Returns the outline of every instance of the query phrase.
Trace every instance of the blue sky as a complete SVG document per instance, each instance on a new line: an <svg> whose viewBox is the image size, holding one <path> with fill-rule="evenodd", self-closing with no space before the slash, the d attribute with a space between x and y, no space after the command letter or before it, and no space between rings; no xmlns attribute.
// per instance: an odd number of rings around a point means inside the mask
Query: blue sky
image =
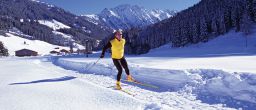
<svg viewBox="0 0 256 110"><path fill-rule="evenodd" d="M148 9L168 9L175 10L179 11L187 8L199 2L201 0L39 0L41 1L49 3L65 9L66 10L78 15L85 14L97 14L101 12L104 8L112 8L122 4L127 4L136 5L144 7Z"/></svg>

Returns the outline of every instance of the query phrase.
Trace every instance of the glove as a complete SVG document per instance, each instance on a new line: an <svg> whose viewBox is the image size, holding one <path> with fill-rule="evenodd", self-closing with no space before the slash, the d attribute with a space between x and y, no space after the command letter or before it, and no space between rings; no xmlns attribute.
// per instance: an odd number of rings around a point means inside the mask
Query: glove
<svg viewBox="0 0 256 110"><path fill-rule="evenodd" d="M101 54L100 58L104 58L104 54Z"/></svg>

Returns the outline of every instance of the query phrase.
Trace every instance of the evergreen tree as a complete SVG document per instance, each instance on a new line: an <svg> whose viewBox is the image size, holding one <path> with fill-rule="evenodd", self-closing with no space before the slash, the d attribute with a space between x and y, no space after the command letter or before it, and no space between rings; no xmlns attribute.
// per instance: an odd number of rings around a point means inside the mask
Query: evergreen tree
<svg viewBox="0 0 256 110"><path fill-rule="evenodd" d="M3 43L0 41L0 56L9 56L8 49L5 48Z"/></svg>
<svg viewBox="0 0 256 110"><path fill-rule="evenodd" d="M212 19L211 25L212 33L213 35L217 35L218 31L217 26L215 18L213 21Z"/></svg>
<svg viewBox="0 0 256 110"><path fill-rule="evenodd" d="M199 35L200 41L204 41L204 42L208 40L208 35L207 37L208 33L207 30L207 26L206 22L204 18L203 17L200 21L200 37Z"/></svg>
<svg viewBox="0 0 256 110"><path fill-rule="evenodd" d="M192 40L193 38L192 43L198 43L199 41L199 25L197 24L193 24L192 27L192 37L193 35Z"/></svg>
<svg viewBox="0 0 256 110"><path fill-rule="evenodd" d="M250 34L251 26L253 22L252 21L250 16L249 15L248 10L244 10L244 11L241 21L240 25L241 27L241 31L245 33L246 35Z"/></svg>
<svg viewBox="0 0 256 110"><path fill-rule="evenodd" d="M241 30L244 34L245 32L245 44L246 48L248 44L248 36L251 32L252 22L250 16L247 15L249 14L246 9L242 17L241 22Z"/></svg>

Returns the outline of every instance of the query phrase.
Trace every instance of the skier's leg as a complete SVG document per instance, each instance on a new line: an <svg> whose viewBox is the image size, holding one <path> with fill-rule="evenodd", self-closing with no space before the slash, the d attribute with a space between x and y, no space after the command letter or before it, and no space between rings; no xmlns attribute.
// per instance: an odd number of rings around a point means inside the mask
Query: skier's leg
<svg viewBox="0 0 256 110"><path fill-rule="evenodd" d="M125 70L126 73L129 77L130 73L126 59L123 57L120 61L120 62L122 66Z"/></svg>
<svg viewBox="0 0 256 110"><path fill-rule="evenodd" d="M117 77L117 81L120 81L121 80L122 68L121 64L119 63L118 59L112 59L114 64L116 67L118 71Z"/></svg>

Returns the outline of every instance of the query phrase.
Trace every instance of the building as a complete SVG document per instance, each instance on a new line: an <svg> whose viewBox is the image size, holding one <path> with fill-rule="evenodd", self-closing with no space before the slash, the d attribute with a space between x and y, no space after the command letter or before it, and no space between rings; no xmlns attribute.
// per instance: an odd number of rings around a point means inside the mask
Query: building
<svg viewBox="0 0 256 110"><path fill-rule="evenodd" d="M61 48L60 53L61 53L65 55L70 53L68 50L62 49Z"/></svg>
<svg viewBox="0 0 256 110"><path fill-rule="evenodd" d="M53 50L54 51L50 51L50 54L60 54L60 52Z"/></svg>
<svg viewBox="0 0 256 110"><path fill-rule="evenodd" d="M32 50L26 49L23 49L15 51L15 56L21 57L28 56L37 56L38 54L38 52Z"/></svg>

